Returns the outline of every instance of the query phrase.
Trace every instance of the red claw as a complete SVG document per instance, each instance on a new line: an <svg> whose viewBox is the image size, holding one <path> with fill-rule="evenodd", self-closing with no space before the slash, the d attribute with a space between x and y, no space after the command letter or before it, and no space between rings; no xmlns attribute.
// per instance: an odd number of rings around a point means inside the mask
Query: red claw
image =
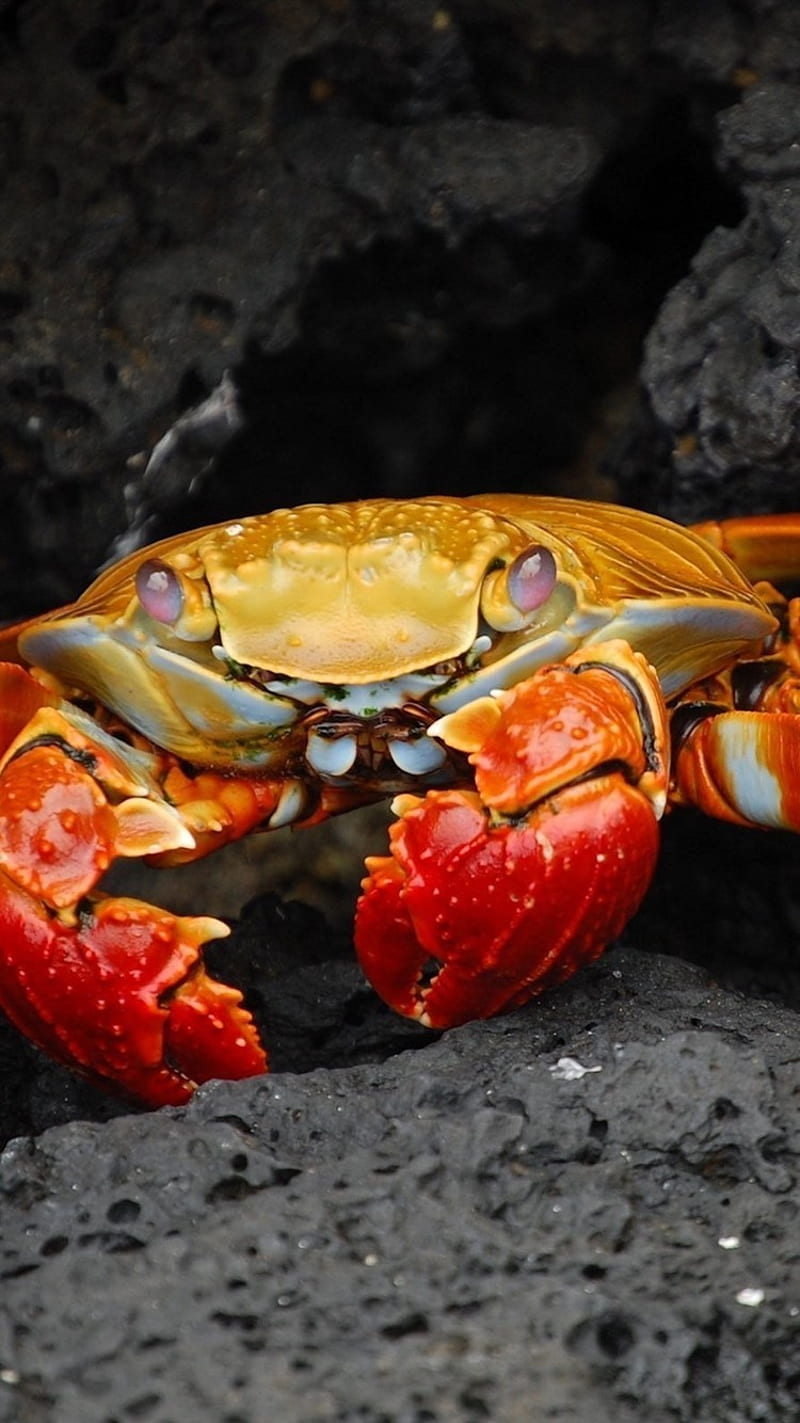
<svg viewBox="0 0 800 1423"><path fill-rule="evenodd" d="M520 826L493 825L475 793L432 791L391 829L392 858L371 858L358 911L356 941L361 965L375 988L396 1010L438 1028L509 1010L593 960L633 915L649 885L658 849L657 822L647 801L621 780L614 784L608 778L565 790Z"/></svg>
<svg viewBox="0 0 800 1423"><path fill-rule="evenodd" d="M137 900L101 898L74 925L61 922L33 896L0 873L0 928L4 948L0 1005L15 1024L51 1057L79 1070L102 1085L122 1091L152 1107L187 1102L198 1082L217 1076L232 1078L256 1075L266 1070L266 1059L249 1013L241 1007L240 993L207 977L200 959L201 943L228 931L216 919L180 918Z"/></svg>
<svg viewBox="0 0 800 1423"><path fill-rule="evenodd" d="M596 957L635 912L649 884L657 854L663 763L651 747L663 748L663 719L655 702L645 733L639 721L651 684L642 659L623 661L612 643L615 675L598 665L545 669L513 692L444 720L441 735L472 751L479 792L432 791L422 800L401 796L395 804L401 817L390 832L391 857L371 858L357 915L356 944L363 969L377 990L395 1009L437 1028L511 1009ZM608 762L608 741L629 753L627 763ZM549 697L555 671L559 697ZM636 676L636 687L628 691L625 678Z"/></svg>
<svg viewBox="0 0 800 1423"><path fill-rule="evenodd" d="M91 896L97 881L118 855L180 856L193 849L195 853L247 829L275 807L278 798L268 782L251 787L208 775L180 780L184 811L164 797L154 773L173 769L167 759L126 757L126 748L99 731L87 738L87 721L66 716L57 700L18 667L0 667L0 688L11 701L0 716L0 743L5 742L0 778L0 1009L46 1053L100 1083L153 1106L186 1102L198 1083L213 1077L238 1078L264 1073L267 1063L255 1026L237 991L209 977L202 964L202 943L230 932L218 919L179 917L138 900Z"/></svg>

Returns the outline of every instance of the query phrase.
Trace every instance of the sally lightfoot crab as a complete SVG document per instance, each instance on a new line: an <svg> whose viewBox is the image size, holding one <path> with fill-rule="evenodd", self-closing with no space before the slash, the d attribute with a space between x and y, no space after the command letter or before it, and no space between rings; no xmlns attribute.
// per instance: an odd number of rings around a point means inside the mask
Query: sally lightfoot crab
<svg viewBox="0 0 800 1423"><path fill-rule="evenodd" d="M116 857L143 857L156 865L190 861L252 831L307 824L379 798L395 796L390 855L369 859L356 919L356 948L367 976L392 1006L432 1026L442 1027L511 1009L598 955L637 909L653 872L660 818L669 800L745 824L800 828L800 602L786 602L773 586L800 571L800 517L755 518L688 530L633 510L556 499L489 496L286 509L161 542L104 573L75 605L3 633L0 711L0 1008L51 1056L148 1104L180 1103L208 1077L243 1077L265 1071L266 1057L240 995L205 972L201 945L228 932L215 918L176 916L142 901L103 895L97 884Z"/></svg>

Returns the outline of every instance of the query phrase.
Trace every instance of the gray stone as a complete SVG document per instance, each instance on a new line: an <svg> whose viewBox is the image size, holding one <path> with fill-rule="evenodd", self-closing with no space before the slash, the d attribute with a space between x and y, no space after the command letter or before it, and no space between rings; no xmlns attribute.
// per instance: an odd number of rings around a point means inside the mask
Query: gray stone
<svg viewBox="0 0 800 1423"><path fill-rule="evenodd" d="M191 1417L298 1420L530 1418L587 1419L724 1420L789 1418L800 1403L793 1357L798 1270L793 1240L800 1127L795 1017L720 991L690 965L618 950L567 986L505 1021L472 1025L385 1063L205 1087L186 1110L68 1125L10 1142L0 1160L3 1229L0 1392L7 1418L38 1416L90 1423L139 1416L162 1423Z"/></svg>

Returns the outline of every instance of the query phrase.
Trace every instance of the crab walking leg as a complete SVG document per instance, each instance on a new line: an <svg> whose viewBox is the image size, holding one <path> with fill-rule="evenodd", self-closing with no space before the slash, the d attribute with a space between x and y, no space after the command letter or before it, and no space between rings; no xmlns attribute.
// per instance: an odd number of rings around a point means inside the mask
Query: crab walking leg
<svg viewBox="0 0 800 1423"><path fill-rule="evenodd" d="M720 521L708 521L694 526L694 531L709 543L729 556L753 583L762 580L777 584L795 582L800 574L800 513L783 514L747 516Z"/></svg>
<svg viewBox="0 0 800 1423"><path fill-rule="evenodd" d="M759 709L800 713L800 597L785 598L779 589L798 585L800 578L800 513L737 517L719 522L711 521L695 525L694 532L728 556L755 586L758 593L779 618L780 627L761 658L754 661L744 704L737 698L737 704L751 710ZM745 658L740 663L739 677L745 676L749 659Z"/></svg>
<svg viewBox="0 0 800 1423"><path fill-rule="evenodd" d="M677 802L696 806L707 814L734 823L800 831L800 716L787 712L747 712L734 710L708 715L687 731L675 752L674 767Z"/></svg>
<svg viewBox="0 0 800 1423"><path fill-rule="evenodd" d="M230 931L216 918L176 916L138 900L90 895L102 873L117 856L191 857L211 849L210 842L243 834L279 808L281 787L208 778L193 801L186 790L182 809L165 799L157 778L159 758L120 744L78 711L60 711L52 696L15 666L0 667L0 694L12 692L29 718L21 728L7 715L2 723L7 742L0 766L0 1008L50 1055L151 1105L187 1101L197 1082L216 1076L235 1078L264 1072L267 1060L239 993L209 978L202 965L201 944ZM197 824L199 844L189 826Z"/></svg>
<svg viewBox="0 0 800 1423"><path fill-rule="evenodd" d="M437 1028L486 1017L518 1005L596 957L635 912L650 881L658 849L657 821L664 809L668 771L665 711L655 675L643 658L623 643L613 642L574 655L562 665L543 668L513 690L477 702L440 720L430 731L449 745L468 752L475 769L476 791L432 791L423 799L402 796L394 803L401 819L390 830L391 856L369 859L357 916L356 942L361 964L377 991L397 1010Z"/></svg>

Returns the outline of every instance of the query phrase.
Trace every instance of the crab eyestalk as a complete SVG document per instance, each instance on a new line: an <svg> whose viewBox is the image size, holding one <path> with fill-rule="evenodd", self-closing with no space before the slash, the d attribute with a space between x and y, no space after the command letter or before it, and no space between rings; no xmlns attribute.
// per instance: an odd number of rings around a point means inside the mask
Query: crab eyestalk
<svg viewBox="0 0 800 1423"><path fill-rule="evenodd" d="M422 799L404 795L394 802L400 818L390 831L390 856L369 859L357 916L356 943L362 967L377 991L398 1011L439 1029L518 1006L599 955L637 909L652 876L658 849L657 823L665 804L668 768L665 714L655 675L642 657L614 641L541 670L511 691L474 703L434 724L430 732L469 756L475 768L476 791L431 791Z"/></svg>

